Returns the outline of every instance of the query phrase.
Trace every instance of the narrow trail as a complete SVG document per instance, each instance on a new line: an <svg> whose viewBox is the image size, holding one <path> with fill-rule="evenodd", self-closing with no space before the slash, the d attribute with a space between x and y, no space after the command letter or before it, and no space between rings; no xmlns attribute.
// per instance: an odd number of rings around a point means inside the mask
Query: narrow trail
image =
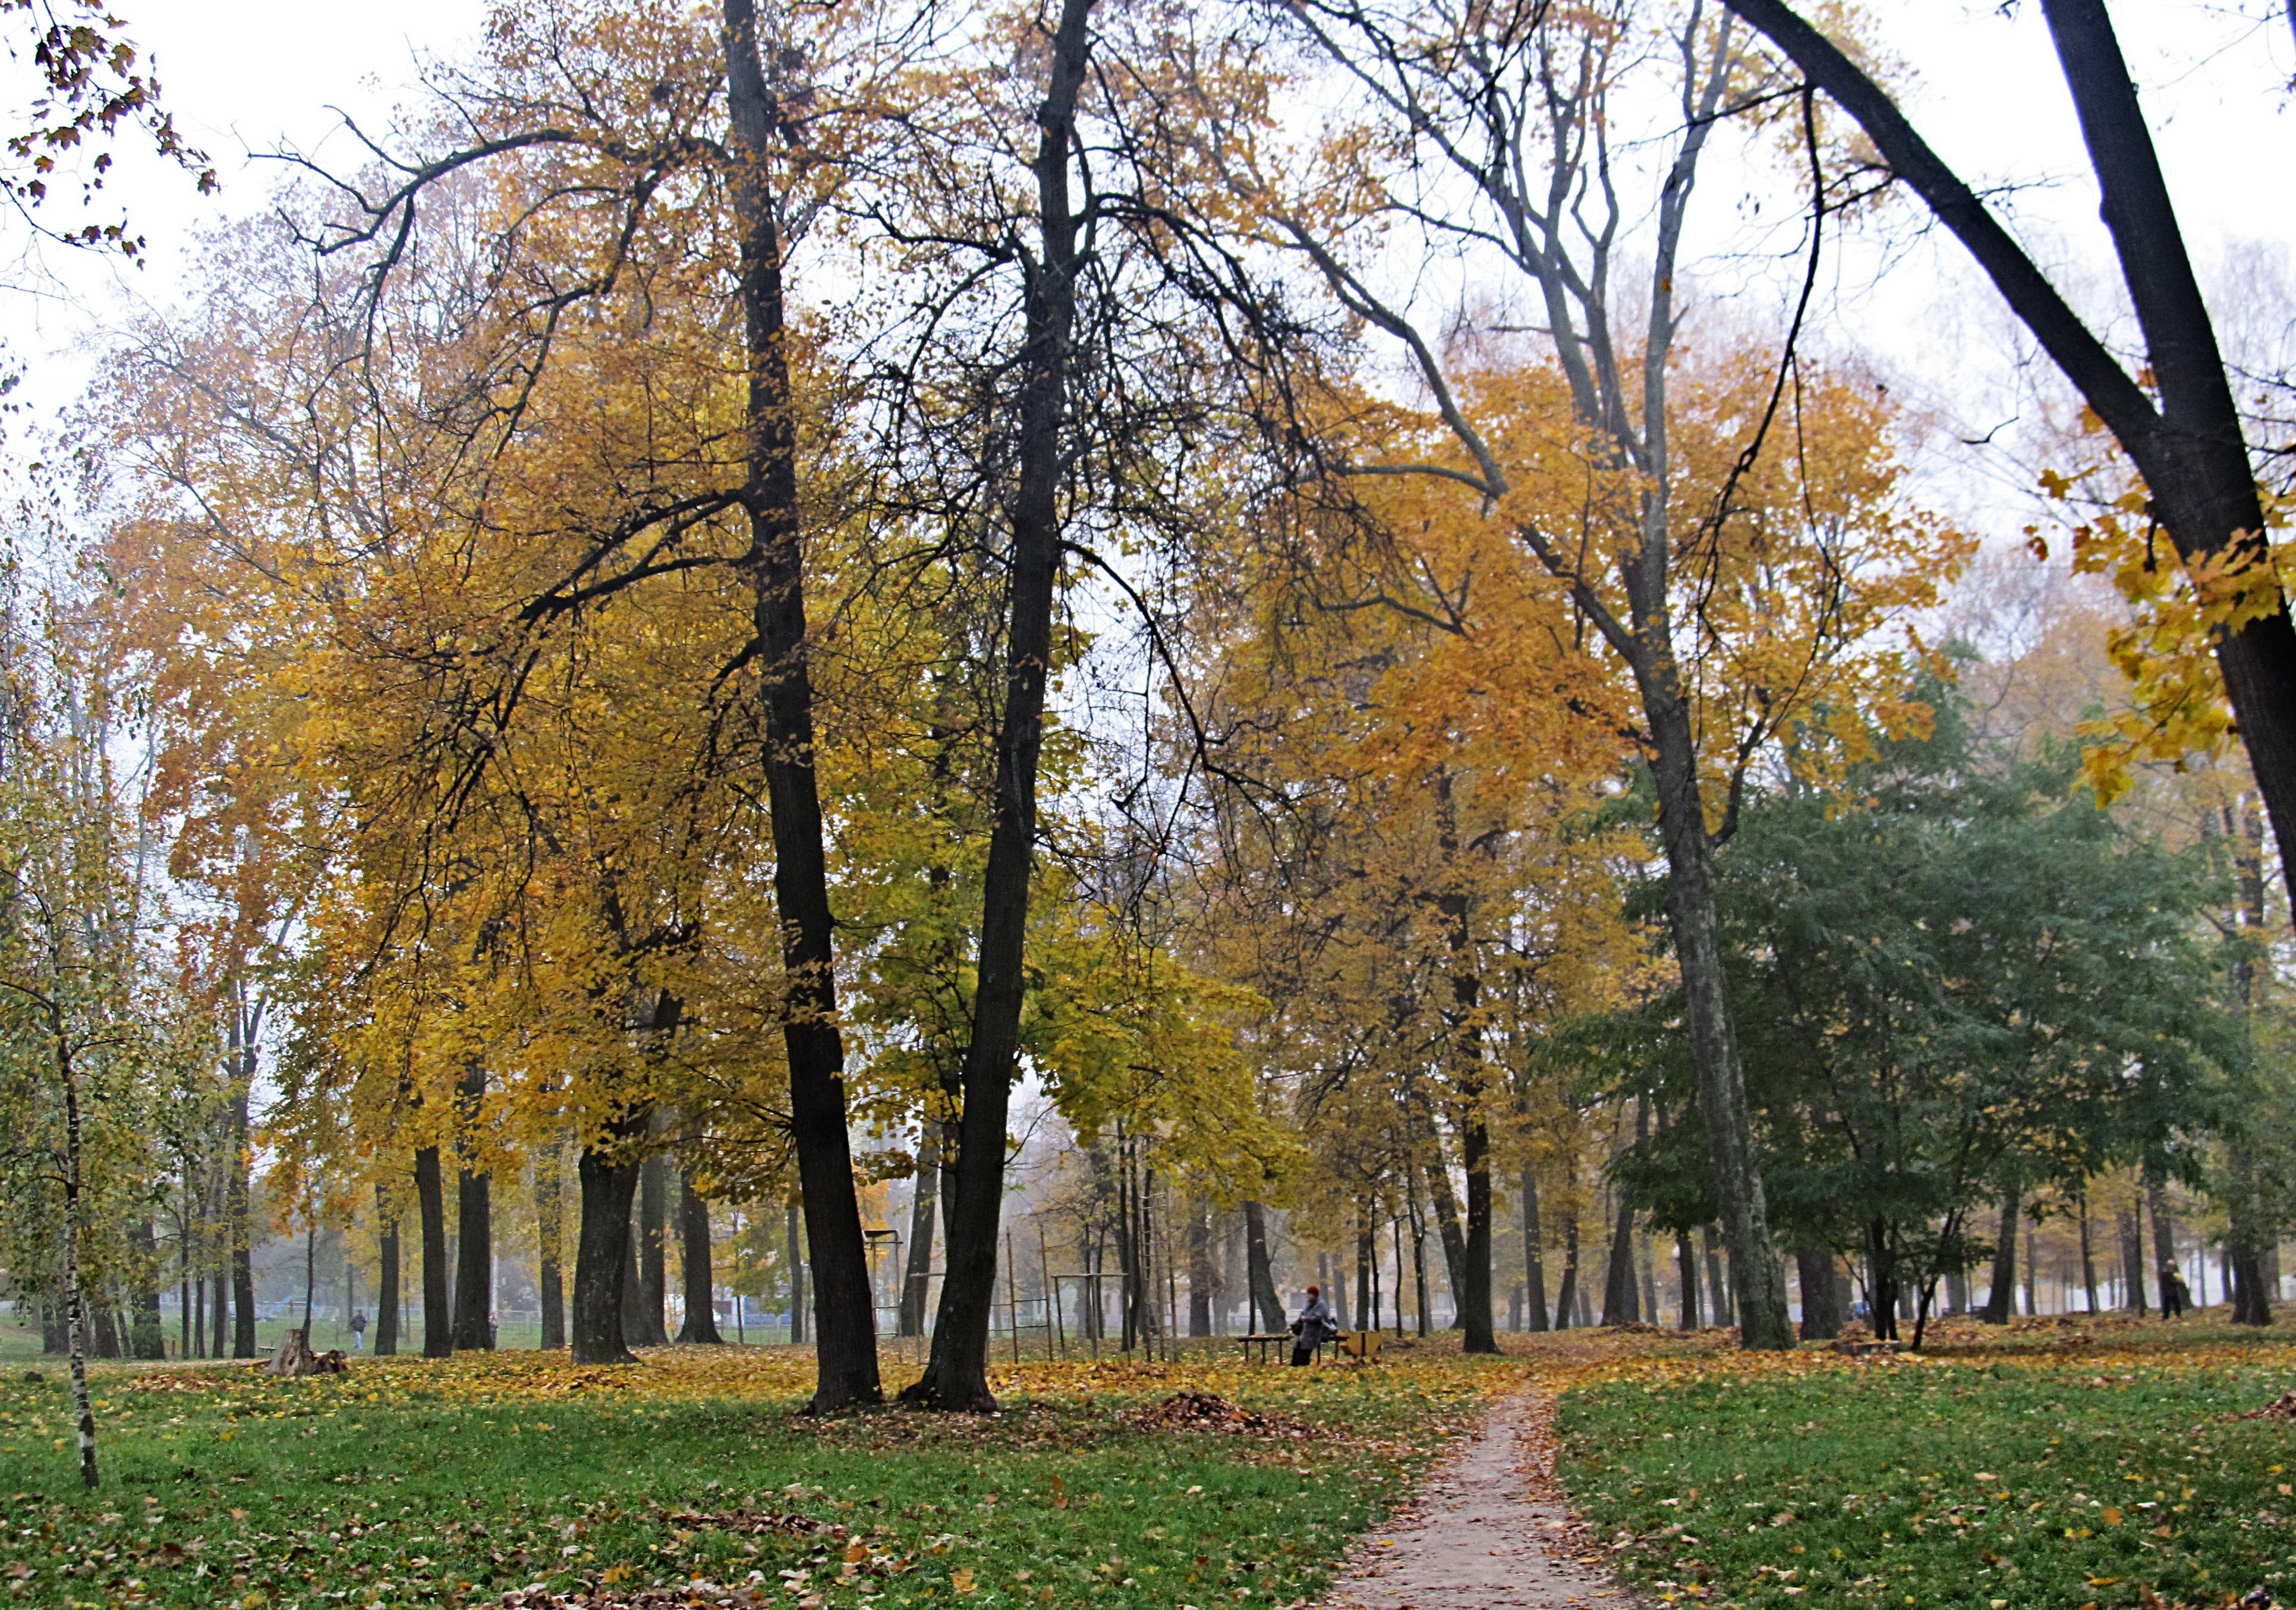
<svg viewBox="0 0 2296 1610"><path fill-rule="evenodd" d="M1446 1453L1420 1490L1381 1528L1366 1533L1351 1549L1318 1610L1556 1610L1600 1605L1616 1610L1637 1601L1611 1580L1599 1546L1570 1516L1552 1474L1552 1392L1531 1388L1499 1402L1474 1437Z"/></svg>

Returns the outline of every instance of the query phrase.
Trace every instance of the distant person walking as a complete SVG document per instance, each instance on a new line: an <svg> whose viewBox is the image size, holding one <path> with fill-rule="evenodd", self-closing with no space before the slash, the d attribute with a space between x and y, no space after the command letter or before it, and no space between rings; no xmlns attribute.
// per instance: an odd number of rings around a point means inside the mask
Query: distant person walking
<svg viewBox="0 0 2296 1610"><path fill-rule="evenodd" d="M1295 1367L1307 1365L1312 1360L1318 1347L1337 1335L1338 1328L1333 1310L1322 1296L1318 1286L1311 1286L1307 1288L1305 1306L1290 1327L1295 1338L1291 1362Z"/></svg>
<svg viewBox="0 0 2296 1610"><path fill-rule="evenodd" d="M363 1346L363 1335L369 1322L363 1310L355 1310L349 1318L348 1325L353 1342L353 1351L360 1351Z"/></svg>

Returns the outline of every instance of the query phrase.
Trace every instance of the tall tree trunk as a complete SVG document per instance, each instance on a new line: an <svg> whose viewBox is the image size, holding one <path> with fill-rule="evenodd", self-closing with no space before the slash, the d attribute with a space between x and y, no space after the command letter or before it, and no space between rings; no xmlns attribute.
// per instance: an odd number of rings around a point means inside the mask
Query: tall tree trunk
<svg viewBox="0 0 2296 1610"><path fill-rule="evenodd" d="M919 1151L910 1215L910 1229L904 1280L898 1301L898 1334L905 1338L922 1335L928 1298L942 1162L939 1121L928 1116L922 1121Z"/></svg>
<svg viewBox="0 0 2296 1610"><path fill-rule="evenodd" d="M95 1425L86 1370L89 1335L86 1294L82 1277L82 1215L84 1138L78 1078L66 1041L63 1025L51 1006L51 1032L65 1107L64 1208L62 1241L65 1309L70 1352L70 1371L83 1485L91 1491L99 1484Z"/></svg>
<svg viewBox="0 0 2296 1610"><path fill-rule="evenodd" d="M1689 1231L1677 1229L1675 1239L1675 1253L1677 1260L1678 1327L1685 1332L1701 1328L1702 1321L1699 1286L1700 1278L1694 1247Z"/></svg>
<svg viewBox="0 0 2296 1610"><path fill-rule="evenodd" d="M1617 1210L1606 1275L1602 1325L1636 1323L1638 1318L1633 1253L1634 1237L1634 1208L1629 1195L1622 1187L1617 1192ZM1649 1103L1645 1098L1636 1097L1635 1145L1647 1141L1649 1130Z"/></svg>
<svg viewBox="0 0 2296 1610"><path fill-rule="evenodd" d="M2157 1156L2146 1158L2143 1168L2147 1203L2152 1222L2156 1270L2161 1284L2161 1306L2164 1312L2169 1309L2168 1276L2178 1269L2175 1220L2168 1200L2165 1161Z"/></svg>
<svg viewBox="0 0 2296 1610"><path fill-rule="evenodd" d="M1186 1333L1192 1337L1208 1337L1212 1335L1212 1309L1214 1294L1214 1273L1211 1249L1210 1203L1200 1195L1189 1198L1187 1236L1189 1301Z"/></svg>
<svg viewBox="0 0 2296 1610"><path fill-rule="evenodd" d="M1890 1238L1888 1220L1875 1218L1867 1226L1867 1250L1872 1332L1876 1340L1898 1340L1902 1294L1896 1249Z"/></svg>
<svg viewBox="0 0 2296 1610"><path fill-rule="evenodd" d="M2126 1296L2125 1304L2133 1314L2143 1318L2148 1311L2146 1294L2141 1216L2136 1209L2121 1209L2118 1214L2118 1231Z"/></svg>
<svg viewBox="0 0 2296 1610"><path fill-rule="evenodd" d="M234 1085L232 1113L231 1150L226 1174L227 1228L234 1308L233 1356L249 1359L258 1356L250 1213L250 1185L251 1154L250 1106L254 1054L251 1043L242 1047L241 1074Z"/></svg>
<svg viewBox="0 0 2296 1610"><path fill-rule="evenodd" d="M2276 1239L2276 1228L2267 1222L2262 1179L2238 1114L2224 1134L2228 1174L2226 1251L2231 1275L2231 1323L2260 1327L2273 1324L2271 1295L2264 1277L2264 1255ZM2267 948L2262 827L2252 796L2243 796L2238 806L2224 808L2224 827L2234 844L2239 926L2245 942L2235 955L2233 971L2235 990L2251 1023L2263 1005L2259 963Z"/></svg>
<svg viewBox="0 0 2296 1610"><path fill-rule="evenodd" d="M1356 1310L1359 1329L1376 1330L1379 1323L1375 1281L1376 1261L1375 1228L1368 1203L1359 1201L1357 1209L1356 1261Z"/></svg>
<svg viewBox="0 0 2296 1610"><path fill-rule="evenodd" d="M1457 1096L1453 1120L1460 1138L1466 1200L1464 1234L1454 1253L1454 1231L1445 1223L1445 1246L1464 1353L1486 1354L1497 1352L1492 1314L1492 1200L1488 1122L1484 1109L1488 1076L1480 1019L1480 979L1474 949L1472 899L1464 883L1452 771L1445 765L1435 771L1439 846L1447 876L1438 903L1445 920L1451 969L1451 1016L1447 1027ZM1443 1222L1448 1180L1444 1177L1437 1199L1439 1223ZM1434 1171L1443 1175L1439 1152Z"/></svg>
<svg viewBox="0 0 2296 1610"><path fill-rule="evenodd" d="M129 1351L135 1359L146 1360L165 1359L165 1349L158 1287L159 1253L155 1229L148 1216L133 1227L128 1236L135 1257L131 1302L133 1319Z"/></svg>
<svg viewBox="0 0 2296 1610"><path fill-rule="evenodd" d="M1565 1263L1557 1294L1554 1328L1560 1330L1571 1328L1574 1322L1579 1273L1579 1227L1578 1212L1574 1206L1567 1210L1564 1220L1564 1247Z"/></svg>
<svg viewBox="0 0 2296 1610"><path fill-rule="evenodd" d="M541 1308L540 1347L546 1351L567 1346L563 1262L563 1214L562 1142L554 1135L537 1148L534 1163L537 1234L537 1281Z"/></svg>
<svg viewBox="0 0 2296 1610"><path fill-rule="evenodd" d="M1808 1241L1796 1250L1798 1277L1801 1288L1803 1316L1800 1333L1803 1340L1833 1340L1840 1335L1844 1319L1839 1299L1840 1291L1833 1252L1821 1244Z"/></svg>
<svg viewBox="0 0 2296 1610"><path fill-rule="evenodd" d="M670 1172L667 1154L656 1149L648 1154L641 1169L635 1253L636 1276L635 1310L637 1331L628 1338L632 1345L661 1346L668 1343L665 1314L667 1297L667 1242Z"/></svg>
<svg viewBox="0 0 2296 1610"><path fill-rule="evenodd" d="M1069 173L1078 100L1086 76L1092 0L1063 0L1052 41L1045 94L1035 112L1039 132L1035 164L1039 249L1028 267L1024 345L1019 356L1015 468L1005 511L1010 530L1009 619L1005 646L1005 689L997 735L994 812L986 867L972 1025L964 1056L954 1198L945 1276L931 1351L923 1376L904 1397L947 1410L993 1409L985 1371L1003 1198L1009 1096L1018 1056L1045 697L1053 651L1053 607L1062 537L1060 493L1067 452L1066 424L1080 254L1080 222L1071 208Z"/></svg>
<svg viewBox="0 0 2296 1610"><path fill-rule="evenodd" d="M378 1238L379 1273L378 1277L375 1356L390 1357L397 1355L401 1325L400 1294L401 1287L399 1226L395 1216L381 1216ZM376 1188L378 1214L387 1214L387 1197L380 1183Z"/></svg>
<svg viewBox="0 0 2296 1610"><path fill-rule="evenodd" d="M2099 1311L2097 1284L2093 1253L2091 1230L2087 1199L2085 1189L2078 1196L2079 1252L2087 1311L2092 1314Z"/></svg>
<svg viewBox="0 0 2296 1610"><path fill-rule="evenodd" d="M1709 1281L1710 1308L1717 1324L1726 1327L1736 1323L1730 1285L1725 1277L1722 1258L1716 1245L1716 1234L1710 1225L1702 1233L1702 1247Z"/></svg>
<svg viewBox="0 0 2296 1610"><path fill-rule="evenodd" d="M596 1145L584 1147L577 1161L579 1214L571 1319L571 1355L577 1364L636 1363L623 1339L622 1296L629 1253L632 1207L640 1166L632 1153L648 1129L649 1112L637 1108L617 1118Z"/></svg>
<svg viewBox="0 0 2296 1610"><path fill-rule="evenodd" d="M448 1358L454 1350L444 1203L439 1148L433 1146L418 1149L414 1154L414 1176L421 1227L424 1320L423 1357Z"/></svg>
<svg viewBox="0 0 2296 1610"><path fill-rule="evenodd" d="M490 1173L469 1166L477 1157L480 1139L476 1131L485 1089L484 1064L472 1062L458 1082L456 1106L458 1138L458 1198L453 1344L463 1351L488 1351L492 1348L493 1250L491 1229Z"/></svg>
<svg viewBox="0 0 2296 1610"><path fill-rule="evenodd" d="M1758 1350L1790 1350L1795 1346L1780 1261L1771 1241L1763 1183L1757 1165L1735 1036L1728 1011L1715 899L1715 869L1698 772L1695 735L1671 658L1646 656L1647 668L1636 667L1652 734L1652 770L1658 784L1660 824L1669 868L1668 908L1677 954L1700 1110L1704 1120L1743 1347ZM1644 631L1666 620L1662 610L1645 609Z"/></svg>
<svg viewBox="0 0 2296 1610"><path fill-rule="evenodd" d="M1423 1087L1414 1079L1406 1088L1406 1108L1426 1160L1424 1171L1431 1206L1456 1310L1464 1311L1464 1289L1468 1276L1468 1246L1432 1103ZM1486 1283L1486 1307L1488 1310L1488 1286Z"/></svg>
<svg viewBox="0 0 2296 1610"><path fill-rule="evenodd" d="M2013 1315L2016 1267L2016 1245L2021 1191L2013 1184L2003 1196L1988 1297L1980 1316L1984 1323L2005 1325Z"/></svg>
<svg viewBox="0 0 2296 1610"><path fill-rule="evenodd" d="M765 76L760 40L754 0L723 0L734 208L740 237L740 288L748 366L745 422L749 441L743 500L750 528L756 643L760 664L765 773L774 845L774 880L789 1009L783 1020L791 1128L811 1246L818 1335L815 1412L881 1401L873 1306L849 1139L841 1038L836 1021L834 943L817 776L797 457L797 409L788 349L783 241L768 168L775 129L785 117Z"/></svg>
<svg viewBox="0 0 2296 1610"><path fill-rule="evenodd" d="M803 1212L800 1202L793 1197L787 1205L787 1244L791 1299L791 1343L802 1344L806 1339L806 1269L804 1258Z"/></svg>
<svg viewBox="0 0 2296 1610"><path fill-rule="evenodd" d="M1543 1234L1535 1169L1526 1162L1521 1175L1521 1212L1524 1252L1526 1295L1526 1310L1530 1330L1544 1333L1549 1327L1543 1253Z"/></svg>
<svg viewBox="0 0 2296 1610"><path fill-rule="evenodd" d="M1624 1190L1619 1191L1617 1209L1610 1245L1601 1323L1605 1327L1636 1322L1638 1318L1633 1250L1634 1232L1634 1208Z"/></svg>
<svg viewBox="0 0 2296 1610"><path fill-rule="evenodd" d="M1247 1279L1251 1298L1259 1312L1260 1328L1264 1334L1280 1331L1285 1323L1285 1307L1274 1280L1267 1228L1266 1207L1257 1201L1248 1201L1243 1204L1246 1232Z"/></svg>
<svg viewBox="0 0 2296 1610"><path fill-rule="evenodd" d="M723 1345L715 1318L709 1212L705 1200L694 1190L689 1172L679 1171L681 1268L685 1315L676 1340L685 1344Z"/></svg>

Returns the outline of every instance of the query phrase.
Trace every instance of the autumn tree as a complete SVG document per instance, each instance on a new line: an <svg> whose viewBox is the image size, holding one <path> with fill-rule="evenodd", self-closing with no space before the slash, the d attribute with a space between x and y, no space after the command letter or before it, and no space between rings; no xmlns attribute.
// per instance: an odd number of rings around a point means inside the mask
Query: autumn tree
<svg viewBox="0 0 2296 1610"><path fill-rule="evenodd" d="M1726 0L1732 10L1759 29L1808 83L1853 118L1888 168L1961 242L2143 476L2148 517L2166 530L2198 594L2191 648L2211 647L2278 842L2296 833L2296 631L2275 567L2257 476L2213 323L2191 263L2166 178L2104 0L2046 0L2042 8L2090 160L2104 222L2146 349L2146 365L2136 374L2115 357L1990 209L1923 139L1888 90L1839 42L1782 0Z"/></svg>

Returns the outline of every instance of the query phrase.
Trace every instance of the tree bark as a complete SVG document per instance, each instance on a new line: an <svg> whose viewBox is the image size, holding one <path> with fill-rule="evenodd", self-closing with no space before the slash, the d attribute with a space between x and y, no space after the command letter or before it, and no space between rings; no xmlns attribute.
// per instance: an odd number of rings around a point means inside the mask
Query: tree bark
<svg viewBox="0 0 2296 1610"><path fill-rule="evenodd" d="M1007 1120L1025 985L1024 956L1037 813L1037 787L1062 532L1060 494L1066 453L1067 396L1080 265L1080 223L1071 206L1069 172L1078 97L1085 80L1092 0L1064 0L1052 41L1046 92L1035 112L1039 132L1035 164L1039 250L1027 268L1025 336L1019 360L1015 470L1006 509L1011 550L1004 698L997 732L994 812L986 867L972 1032L965 1052L947 1266L926 1373L903 1397L929 1406L964 1412L994 1409L986 1368L1004 1189Z"/></svg>
<svg viewBox="0 0 2296 1610"><path fill-rule="evenodd" d="M636 1278L633 1308L626 1312L626 1321L634 1314L636 1328L627 1339L632 1346L667 1346L668 1339L665 1316L667 1295L667 1237L670 1175L668 1156L659 1149L649 1153L641 1167L634 1250Z"/></svg>
<svg viewBox="0 0 2296 1610"><path fill-rule="evenodd" d="M1710 1308L1717 1324L1726 1327L1736 1323L1736 1316L1731 1299L1731 1286L1725 1276L1722 1259L1716 1247L1714 1229L1710 1226L1702 1232L1702 1247L1709 1281Z"/></svg>
<svg viewBox="0 0 2296 1610"><path fill-rule="evenodd" d="M82 1197L84 1190L84 1136L78 1078L61 1021L52 1021L50 1027L65 1111L63 1262L65 1308L70 1352L70 1371L83 1486L93 1491L99 1483L95 1425L86 1370L89 1335L86 1295L82 1279ZM51 1019L61 1016L51 1006Z"/></svg>
<svg viewBox="0 0 2296 1610"><path fill-rule="evenodd" d="M439 1149L434 1146L419 1148L414 1154L414 1177L421 1224L424 1325L423 1357L447 1358L454 1350L444 1206Z"/></svg>
<svg viewBox="0 0 2296 1610"><path fill-rule="evenodd" d="M1677 1280L1678 1327L1685 1332L1701 1328L1700 1278L1695 1253L1690 1234L1685 1230L1677 1230L1675 1238Z"/></svg>
<svg viewBox="0 0 2296 1610"><path fill-rule="evenodd" d="M392 1357L398 1353L400 1327L400 1242L398 1226L396 1217L383 1217L377 1237L379 1260L375 1356ZM383 1208L386 1197L382 1186L376 1186L378 1212Z"/></svg>
<svg viewBox="0 0 2296 1610"><path fill-rule="evenodd" d="M1601 1323L1605 1327L1636 1323L1638 1319L1635 1269L1633 1258L1634 1208L1623 1189L1619 1194L1617 1212L1610 1245Z"/></svg>
<svg viewBox="0 0 2296 1610"><path fill-rule="evenodd" d="M689 1173L679 1171L681 1268L685 1315L676 1340L683 1344L722 1345L724 1341L717 1327L714 1310L714 1281L710 1242L710 1223L708 1203L694 1189Z"/></svg>
<svg viewBox="0 0 2296 1610"><path fill-rule="evenodd" d="M1526 1310L1530 1331L1544 1332L1549 1328L1543 1253L1543 1234L1535 1170L1526 1162L1521 1175L1521 1212L1525 1261Z"/></svg>
<svg viewBox="0 0 2296 1610"><path fill-rule="evenodd" d="M1840 1335L1845 1317L1841 1309L1833 1251L1817 1243L1807 1243L1795 1252L1802 1298L1803 1316L1800 1334L1803 1340L1833 1340Z"/></svg>
<svg viewBox="0 0 2296 1610"><path fill-rule="evenodd" d="M158 1284L159 1255L156 1233L148 1216L134 1226L129 1237L135 1255L135 1277L131 1292L132 1326L130 1352L136 1359L160 1359L165 1357L164 1333L162 1328Z"/></svg>
<svg viewBox="0 0 2296 1610"><path fill-rule="evenodd" d="M2148 1208L2152 1220L2156 1269L2161 1284L2161 1308L2165 1314L2169 1307L2167 1275L2178 1268L2175 1220L2168 1201L2165 1162L2157 1156L2145 1160L2144 1174Z"/></svg>
<svg viewBox="0 0 2296 1610"><path fill-rule="evenodd" d="M930 1291L931 1260L939 1204L939 1186L942 1162L939 1121L928 1116L922 1120L910 1219L910 1235L898 1309L898 1334L905 1338L922 1335Z"/></svg>
<svg viewBox="0 0 2296 1610"><path fill-rule="evenodd" d="M750 526L755 635L761 669L765 773L774 845L774 881L788 996L783 1037L790 1086L791 1128L811 1247L818 1334L816 1413L881 1401L873 1308L850 1154L841 1039L836 1021L833 932L817 780L797 458L797 427L785 317L783 244L767 164L782 110L766 78L754 0L723 0L723 47L726 62L734 207L740 236L740 292L749 369L745 423L750 441L743 502Z"/></svg>
<svg viewBox="0 0 2296 1610"><path fill-rule="evenodd" d="M1988 1297L1980 1316L1984 1322L1996 1325L2005 1324L2013 1315L2016 1263L2016 1245L2021 1203L2021 1190L2013 1184L2003 1196Z"/></svg>
<svg viewBox="0 0 2296 1610"><path fill-rule="evenodd" d="M1554 1329L1565 1330L1573 1327L1579 1271L1579 1228L1578 1213L1575 1207L1566 1212L1564 1220L1564 1247L1565 1263L1557 1293Z"/></svg>
<svg viewBox="0 0 2296 1610"><path fill-rule="evenodd" d="M537 1230L537 1281L541 1308L540 1347L546 1351L567 1346L563 1267L563 1192L562 1141L554 1136L537 1148L534 1163Z"/></svg>
<svg viewBox="0 0 2296 1610"><path fill-rule="evenodd" d="M1281 1330L1286 1321L1284 1304L1273 1278L1264 1204L1248 1200L1243 1205L1246 1231L1247 1280L1263 1335Z"/></svg>
<svg viewBox="0 0 2296 1610"><path fill-rule="evenodd" d="M787 1205L787 1244L789 1264L791 1343L800 1344L806 1340L805 1312L806 1279L804 1253L803 1215L800 1203L793 1197Z"/></svg>
<svg viewBox="0 0 2296 1610"><path fill-rule="evenodd" d="M463 1351L490 1351L492 1347L492 1261L490 1173L468 1166L476 1158L479 1138L475 1131L485 1088L484 1064L473 1062L466 1070L457 1087L458 1198L453 1346Z"/></svg>
<svg viewBox="0 0 2296 1610"><path fill-rule="evenodd" d="M1210 1203L1201 1196L1189 1198L1187 1236L1189 1302L1187 1325L1190 1337L1208 1337L1212 1335L1212 1312L1214 1292L1214 1274L1211 1250Z"/></svg>
<svg viewBox="0 0 2296 1610"><path fill-rule="evenodd" d="M250 1044L242 1047L240 1078L235 1081L232 1110L231 1154L226 1176L226 1211L234 1312L233 1356L242 1359L257 1358L255 1295L251 1253L250 1185L251 1155L250 1107L255 1050Z"/></svg>
<svg viewBox="0 0 2296 1610"><path fill-rule="evenodd" d="M2231 554L2236 573L2272 563L2253 470L2217 341L2130 76L2103 0L2044 0L2043 7L2102 194L2102 209L2147 348L2148 369L2160 405L2125 371L1980 201L1926 144L1884 91L1783 0L1726 0L1857 121L1895 174L1916 191L1980 263L2010 306L2127 451L2151 494L2151 508L2186 565ZM2265 612L2218 640L2216 657L2284 858L2296 831L2296 628L2276 586Z"/></svg>
<svg viewBox="0 0 2296 1610"><path fill-rule="evenodd" d="M2122 1209L2118 1215L2118 1226L2127 1308L2137 1317L2144 1317L2149 1311L2146 1295L2141 1216L2136 1209Z"/></svg>
<svg viewBox="0 0 2296 1610"><path fill-rule="evenodd" d="M625 1364L637 1361L624 1343L622 1298L629 1252L632 1206L640 1167L630 1153L648 1128L649 1113L641 1108L620 1115L596 1146L584 1147L577 1162L579 1220L571 1318L571 1358L578 1364Z"/></svg>

